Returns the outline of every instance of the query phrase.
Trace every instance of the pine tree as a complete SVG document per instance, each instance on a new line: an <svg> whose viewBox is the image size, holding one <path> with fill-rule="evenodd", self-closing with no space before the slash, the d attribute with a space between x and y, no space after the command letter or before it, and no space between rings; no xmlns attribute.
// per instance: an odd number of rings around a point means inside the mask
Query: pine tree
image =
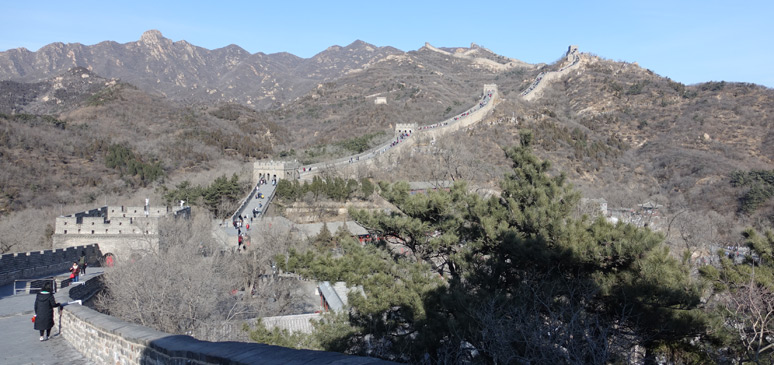
<svg viewBox="0 0 774 365"><path fill-rule="evenodd" d="M340 280L363 287L365 295L352 297L350 352L362 353L375 343L387 346L379 350L398 359L417 361L427 356L440 363L451 353L457 359L474 356L465 346L474 346L477 360L494 363L523 362L548 363L604 363L620 361L633 344L644 345L651 352L703 332L704 320L698 308L700 287L690 280L688 271L664 248L661 235L625 224L613 225L603 220L573 219L571 214L580 198L561 174L552 173L550 163L541 161L531 153L531 133L522 133L520 146L505 151L513 162L513 171L501 181L502 194L486 198L468 192L466 184L457 182L449 190L410 195L407 183L380 184L382 195L401 210L393 213L350 211L352 218L384 240L377 246L344 245L344 257L292 252L286 263L286 270L322 280Z"/></svg>
<svg viewBox="0 0 774 365"><path fill-rule="evenodd" d="M750 227L743 234L746 243L738 255L736 250L728 252L719 250L720 267L704 266L700 269L701 274L713 284L714 294L711 302L716 304L714 313L719 320L714 322L713 334L728 347L730 355L742 363L769 364L774 363L774 232L768 230L762 235Z"/></svg>

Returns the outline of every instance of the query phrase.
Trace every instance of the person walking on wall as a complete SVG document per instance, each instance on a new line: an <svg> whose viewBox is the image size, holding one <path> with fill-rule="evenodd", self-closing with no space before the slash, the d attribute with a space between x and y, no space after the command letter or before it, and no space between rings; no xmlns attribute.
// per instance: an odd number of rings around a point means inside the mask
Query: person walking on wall
<svg viewBox="0 0 774 365"><path fill-rule="evenodd" d="M54 325L54 318L53 309L56 307L61 307L61 305L55 301L52 291L52 285L50 281L44 282L44 284L40 292L37 294L34 307L35 314L34 325L34 329L39 331L40 335L40 341L48 340L51 332L51 329Z"/></svg>
<svg viewBox="0 0 774 365"><path fill-rule="evenodd" d="M70 277L74 283L77 282L78 282L79 272L79 268L77 262L73 262L73 264L71 268L69 269L71 272Z"/></svg>
<svg viewBox="0 0 774 365"><path fill-rule="evenodd" d="M80 273L81 273L85 275L86 273L86 258L85 251L82 251L81 254L78 264L79 265Z"/></svg>

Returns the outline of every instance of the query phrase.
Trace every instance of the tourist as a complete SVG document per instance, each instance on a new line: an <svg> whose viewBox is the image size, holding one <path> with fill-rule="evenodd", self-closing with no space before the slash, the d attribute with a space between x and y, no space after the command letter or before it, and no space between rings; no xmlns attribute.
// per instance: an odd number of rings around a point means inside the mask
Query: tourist
<svg viewBox="0 0 774 365"><path fill-rule="evenodd" d="M80 272L85 275L86 273L86 267L87 263L86 262L86 258L85 251L81 251L81 256L79 260L79 264Z"/></svg>
<svg viewBox="0 0 774 365"><path fill-rule="evenodd" d="M72 268L71 266L69 270L71 272L70 277L71 278L73 283L78 282L79 274L79 269L78 264L77 262L73 262Z"/></svg>
<svg viewBox="0 0 774 365"><path fill-rule="evenodd" d="M34 310L35 314L34 319L34 329L39 331L40 335L40 341L48 340L51 332L51 329L54 325L53 307L61 307L61 305L55 301L53 294L52 285L50 281L46 281L43 285L41 291L37 294L34 306Z"/></svg>

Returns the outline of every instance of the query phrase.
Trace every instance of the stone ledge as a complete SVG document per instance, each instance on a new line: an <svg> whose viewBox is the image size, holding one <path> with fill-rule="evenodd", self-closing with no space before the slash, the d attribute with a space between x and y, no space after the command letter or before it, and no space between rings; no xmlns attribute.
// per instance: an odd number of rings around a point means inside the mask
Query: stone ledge
<svg viewBox="0 0 774 365"><path fill-rule="evenodd" d="M392 362L374 358L353 356L331 352L308 350L299 350L263 344L240 342L212 342L198 340L190 336L169 334L131 323L100 313L87 307L72 305L64 308L62 320L63 337L85 356L98 363L183 363L206 364L352 364L392 364Z"/></svg>

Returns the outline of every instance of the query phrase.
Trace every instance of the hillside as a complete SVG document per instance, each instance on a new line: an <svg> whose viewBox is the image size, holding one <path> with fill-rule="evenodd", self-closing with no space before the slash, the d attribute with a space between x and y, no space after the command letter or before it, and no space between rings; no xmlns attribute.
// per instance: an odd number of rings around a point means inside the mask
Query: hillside
<svg viewBox="0 0 774 365"><path fill-rule="evenodd" d="M443 137L431 148L420 150L398 161L399 169L385 169L375 174L380 178L419 180L424 176L470 180L490 189L509 163L502 157L502 148L514 143L520 129L529 128L535 132L537 153L553 162L556 172L565 172L586 197L606 199L610 208L633 208L648 201L663 205L662 213L672 224L669 240L685 245L683 237L695 242L718 244L727 240L736 240L738 229L744 225L771 226L774 215L771 202L751 216L739 213L739 200L745 190L730 186L730 176L733 171L757 169L770 170L774 168L774 141L771 130L774 112L774 91L757 85L717 82L686 86L657 75L636 65L607 60L586 54L586 66L549 86L541 99L526 103L512 93L497 108L489 123L470 130ZM518 79L500 77L497 84L506 87L511 82L518 84ZM680 235L691 230L693 238Z"/></svg>
<svg viewBox="0 0 774 365"><path fill-rule="evenodd" d="M234 107L243 112L238 116L228 112L233 107L222 104L193 108L184 106L169 99L148 94L131 85L98 77L84 69L72 69L64 74L47 80L31 84L7 82L0 85L0 139L0 161L1 187L0 210L3 214L27 208L90 202L106 194L127 194L134 190L164 182L169 176L185 171L191 173L213 169L223 160L244 162L267 157L273 150L273 145L284 142L289 137L283 128L263 119L253 110L239 106ZM159 165L161 171L153 177L124 170L121 166L109 167L106 159L117 151L122 151L121 164L137 163L141 166Z"/></svg>
<svg viewBox="0 0 774 365"><path fill-rule="evenodd" d="M150 30L137 42L122 44L107 41L94 46L51 44L34 53L21 49L0 53L0 205L0 215L37 208L92 203L107 195L125 200L141 191L150 195L158 187L188 179L202 182L215 174L239 172L246 163L265 158L315 162L349 153L338 143L370 135L372 144L389 139L395 123L432 124L467 109L479 99L483 83L497 83L502 101L486 122L432 141L422 141L392 164L367 173L376 180L468 180L483 192L497 191L496 183L509 166L502 149L517 142L519 129L534 129L536 153L554 162L554 172L564 172L588 198L605 198L611 207L632 207L649 200L665 206L664 213L694 222L709 216L716 241L742 223L771 224L774 209L770 204L752 216L738 214L738 200L743 191L730 185L729 176L734 170L774 169L774 134L772 127L773 90L756 85L715 82L684 86L631 63L617 62L583 53L581 66L562 78L546 85L539 99L526 103L519 95L542 72L559 69L563 63L531 65L492 53L481 46L438 48L428 44L416 51L405 52L389 47L375 47L359 40L346 47L333 46L307 60L288 54L250 54L235 45L211 51L181 41L173 42ZM146 170L133 174L109 163L117 156ZM385 97L386 104L374 104L375 97Z"/></svg>

